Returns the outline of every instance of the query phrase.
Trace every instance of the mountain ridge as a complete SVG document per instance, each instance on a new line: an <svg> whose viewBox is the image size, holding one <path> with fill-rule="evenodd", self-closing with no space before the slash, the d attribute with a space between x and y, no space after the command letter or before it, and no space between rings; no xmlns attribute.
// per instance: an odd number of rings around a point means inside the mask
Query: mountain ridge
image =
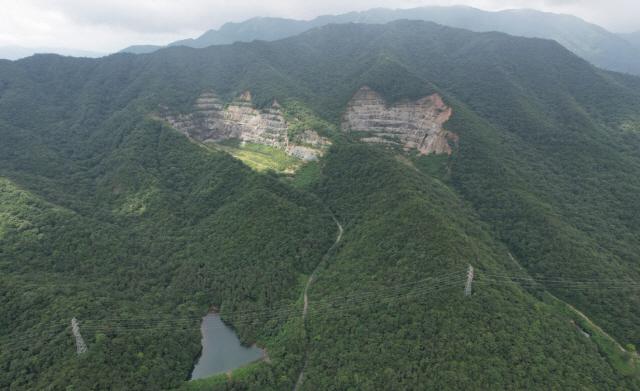
<svg viewBox="0 0 640 391"><path fill-rule="evenodd" d="M619 34L619 35L637 48L640 48L640 31L624 34Z"/></svg>
<svg viewBox="0 0 640 391"><path fill-rule="evenodd" d="M96 60L42 55L0 65L0 175L7 180L0 209L8 224L0 227L0 283L10 288L0 303L2 340L14 339L11 352L0 351L0 388L93 387L139 389L292 389L307 357L302 389L380 389L391 383L403 389L484 388L637 388L640 380L630 351L612 350L594 331L548 296L553 294L581 311L623 346L640 342L638 298L631 284L640 276L636 255L640 250L639 188L640 78L600 70L553 41L515 37L496 32L476 33L421 21L399 21L386 24L335 24L274 42L261 41L203 48L171 47L145 56L118 54ZM164 106L186 114L206 91L214 90L223 106L249 90L256 108L270 108L274 101L332 140L332 147L316 162L309 162L292 175L254 171L222 151L202 147L154 115ZM422 155L402 147L369 145L340 127L351 98L366 85L392 106L439 94L452 113L442 128L459 136L449 153ZM183 382L199 350L198 320L214 304L244 341L267 347L271 359L200 383ZM334 214L345 232L307 291L307 327L301 318L306 282L335 240ZM70 317L78 317L89 351L78 360L66 329ZM469 263L477 270L472 295L463 295ZM15 193L15 186L50 203L42 204ZM77 212L75 220L47 205L57 205ZM24 344L26 337L46 332L54 336ZM136 330L131 319L155 319Z"/></svg>
<svg viewBox="0 0 640 391"><path fill-rule="evenodd" d="M54 53L65 56L84 57L95 58L107 55L107 53L104 53L87 50L65 48L45 47L36 47L36 48L16 46L0 46L0 59L9 60L16 60L37 54L48 53ZM161 47L159 45L153 49L149 48L149 50L154 50Z"/></svg>
<svg viewBox="0 0 640 391"><path fill-rule="evenodd" d="M270 41L298 34L310 29L333 23L385 23L400 19L413 19L423 20L479 32L495 30L518 36L535 37L557 40L570 50L598 66L608 69L640 75L640 51L618 35L609 32L603 28L571 15L557 14L527 9L517 9L491 12L464 6L450 7L423 7L408 9L388 9L380 8L337 15L323 15L307 21L279 18L253 18L243 22L225 24L218 30L209 30L196 39L177 41L167 46L183 45L201 48L206 46L259 39ZM123 50L137 53L148 52L132 48Z"/></svg>

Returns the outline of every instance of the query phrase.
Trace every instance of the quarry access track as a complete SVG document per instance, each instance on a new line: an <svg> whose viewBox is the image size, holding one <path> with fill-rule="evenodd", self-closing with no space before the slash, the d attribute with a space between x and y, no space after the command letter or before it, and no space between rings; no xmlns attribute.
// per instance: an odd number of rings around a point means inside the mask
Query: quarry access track
<svg viewBox="0 0 640 391"><path fill-rule="evenodd" d="M304 303L303 304L302 316L303 324L307 341L307 347L305 351L305 361L302 369L295 384L294 391L298 391L303 383L304 377L304 373L308 363L308 357L309 353L308 344L308 336L306 332L306 322L309 305L308 296L308 291L315 279L319 270L326 265L326 263L331 254L341 241L344 230L339 221L332 214L332 217L338 229L337 237L331 247L327 250L322 259L318 264L309 277L305 286L303 298Z"/></svg>

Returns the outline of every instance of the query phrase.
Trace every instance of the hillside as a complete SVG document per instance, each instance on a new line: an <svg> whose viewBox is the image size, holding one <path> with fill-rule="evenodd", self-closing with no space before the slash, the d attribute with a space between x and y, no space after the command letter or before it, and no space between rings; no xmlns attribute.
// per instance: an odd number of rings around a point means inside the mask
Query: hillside
<svg viewBox="0 0 640 391"><path fill-rule="evenodd" d="M640 49L640 31L637 32L624 34L620 34L620 36L633 45L638 49Z"/></svg>
<svg viewBox="0 0 640 391"><path fill-rule="evenodd" d="M209 30L199 37L195 39L188 39L176 41L169 44L169 46L185 46L201 48L213 45L229 44L235 42L249 42L257 39L271 41L299 34L312 28L329 23L316 23L282 18L264 17L259 17L250 19L244 22L236 23L226 23L218 30Z"/></svg>
<svg viewBox="0 0 640 391"><path fill-rule="evenodd" d="M303 371L302 389L380 389L392 384L404 389L447 388L498 389L632 389L640 387L634 344L640 343L639 301L640 205L640 79L599 70L552 41L466 31L418 21L401 21L382 25L348 24L324 26L282 41L242 43L198 49L176 46L145 55L116 54L102 59L78 59L41 55L15 62L0 61L0 171L2 190L0 244L1 323L0 388L229 389L292 389ZM271 358L233 373L198 382L185 382L199 350L198 320L214 305L245 341L265 346ZM255 171L228 154L227 136L236 134L282 152L295 140L304 146L321 137L331 140L317 160L299 164L295 172ZM73 316L79 318L90 351L77 358L68 323ZM304 287L313 271L316 277L308 292L308 320L301 319ZM463 294L469 263L477 270L472 295ZM337 248L335 217L345 230ZM434 126L419 135L418 119ZM439 144L418 144L421 137L433 136ZM309 128L319 137L300 138ZM586 315L593 324L576 314L568 304ZM629 350L621 351L604 333ZM372 123L358 127L373 112Z"/></svg>
<svg viewBox="0 0 640 391"><path fill-rule="evenodd" d="M105 56L106 53L74 49L54 47L34 47L6 46L0 46L0 59L15 60L31 56L37 53L55 53L66 56L85 57L95 58ZM156 50L161 47L156 47L152 50Z"/></svg>
<svg viewBox="0 0 640 391"><path fill-rule="evenodd" d="M522 9L491 12L463 6L451 7L423 7L408 9L388 9L378 8L360 12L354 12L338 15L326 15L307 21L278 18L255 18L239 23L227 23L218 30L209 30L199 37L170 43L169 46L186 46L198 48L236 42L250 42L257 39L271 41L295 35L316 27L338 23L385 23L401 19L430 21L444 25L480 32L497 31L517 36L542 38L555 40L579 56L599 67L615 71L640 75L640 52L632 35L621 37L600 27L573 16L541 12L533 10ZM156 50L160 47L150 45L127 48L122 52L141 53L148 53Z"/></svg>
<svg viewBox="0 0 640 391"><path fill-rule="evenodd" d="M143 44L145 45L132 45L125 48L119 51L119 52L124 53L141 54L150 53L160 49L164 47L163 46L147 44Z"/></svg>

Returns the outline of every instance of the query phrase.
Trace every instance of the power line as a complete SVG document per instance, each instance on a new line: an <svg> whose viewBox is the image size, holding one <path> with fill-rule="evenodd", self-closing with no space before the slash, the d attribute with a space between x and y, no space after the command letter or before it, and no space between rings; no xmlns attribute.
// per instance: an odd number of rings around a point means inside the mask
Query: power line
<svg viewBox="0 0 640 391"><path fill-rule="evenodd" d="M333 315L352 311L354 306L370 303L387 304L391 302L395 299L418 297L425 294L432 293L449 288L462 285L463 281L451 281L425 288L417 289L409 292L389 294L377 297L376 302L365 297L350 301L342 302L324 303L334 305L325 308L315 309L307 315L311 318L316 318L328 313ZM199 327L187 327L183 324L174 322L145 325L136 325L94 326L88 326L83 323L83 329L95 332L142 332L175 331L181 328L185 330L195 330ZM241 318L233 321L233 325L247 325L260 320L262 324L266 321L282 321L295 319L291 315L299 315L298 309L293 309L288 313L283 313L264 319L259 319ZM11 343L3 346L3 351L11 351L22 350L19 343ZM27 346L32 337L25 337L12 341L14 342L22 340ZM59 333L40 334L45 337L50 337L60 334L61 330ZM221 325L213 328L226 328L226 325ZM188 318L193 321L197 319Z"/></svg>
<svg viewBox="0 0 640 391"><path fill-rule="evenodd" d="M398 299L416 297L458 286L464 286L464 274L460 272L451 272L439 276L426 278L385 287L379 286L373 290L345 295L330 296L314 301L313 311L308 315L312 318L320 317L324 314L337 314L347 312L364 305L386 304ZM476 272L474 283L483 285L538 286L546 286L569 289L574 291L640 288L640 282L606 279L586 279L574 280L555 278L544 278L536 279L527 276ZM200 324L201 317L155 318L140 317L126 318L115 318L87 319L82 321L84 329L94 332L135 332L176 330L181 328L185 330L195 330ZM249 325L253 323L278 322L293 320L300 313L294 302L275 309L242 310L222 313L234 325ZM68 332L68 327L54 324L47 329L20 335L16 338L7 337L1 351L23 350L19 346L29 343L35 337L43 337L47 338ZM227 327L225 324L218 327Z"/></svg>
<svg viewBox="0 0 640 391"><path fill-rule="evenodd" d="M442 286L457 285L463 286L463 280L459 278L457 279L450 278L441 280L432 286L424 287L406 293L401 291L396 287L389 289L337 297L314 301L314 306L335 307L346 305L365 303L368 301L372 301L409 294ZM299 309L292 305L276 310L239 311L235 312L223 313L226 317L230 319L235 323L244 319L249 319L250 322L257 320L261 321L286 318L299 314ZM158 325L188 323L199 320L201 318L182 318L163 320L157 322L152 318L139 318L135 319L123 319L119 321L124 324L116 324L115 327L134 327L141 324L145 324L154 323ZM84 327L91 327L91 321L83 321ZM401 287L405 286L409 288L410 284L403 284ZM100 323L106 323L102 320L96 320ZM261 317L260 314L266 314L266 316Z"/></svg>
<svg viewBox="0 0 640 391"><path fill-rule="evenodd" d="M591 283L612 284L625 283L637 285L640 285L640 282L635 281L631 280L611 279L602 279L598 278L588 279L579 279L579 280L559 278L555 277L538 277L534 278L529 276L521 276L504 274L500 274L482 273L482 277L497 278L504 278L514 280L529 280L539 282L549 282L572 283Z"/></svg>
<svg viewBox="0 0 640 391"><path fill-rule="evenodd" d="M455 282L427 289L418 290L401 294L392 295L378 299L377 301L369 301L369 304L383 304L392 302L395 299L409 298L463 285L461 282ZM362 301L348 302L340 304L336 303L334 306L316 309L306 315L310 318L317 318L327 314L333 315L346 312L351 312L353 308L363 304L367 304L367 301ZM106 328L94 327L89 329L101 331L142 331L175 330L176 324L166 323L162 324L123 326L116 326L112 328ZM282 321L296 319L288 315L298 315L299 311L294 311L290 314L274 316L266 319L253 319L245 318L232 321L234 325L247 325L259 321L263 323L266 321ZM226 326L220 325L221 328Z"/></svg>
<svg viewBox="0 0 640 391"><path fill-rule="evenodd" d="M460 272L453 272L442 275L441 277L430 277L409 282L393 285L389 287L380 287L376 290L370 291L347 295L330 296L320 301L336 301L363 296L375 295L381 291L390 290L426 283L437 283L441 281L456 278L460 279L462 282L463 274ZM248 310L234 311L227 314L231 315L265 313L273 313L274 309L261 309L257 310ZM138 319L145 321L145 320L156 319L147 317L139 318L101 318L97 320L101 322L106 321L118 321L122 320L127 321L134 321ZM178 318L190 320L195 319L200 319L200 317L190 317L186 318ZM91 319L84 319L83 324L92 321ZM224 311L222 315L227 315Z"/></svg>

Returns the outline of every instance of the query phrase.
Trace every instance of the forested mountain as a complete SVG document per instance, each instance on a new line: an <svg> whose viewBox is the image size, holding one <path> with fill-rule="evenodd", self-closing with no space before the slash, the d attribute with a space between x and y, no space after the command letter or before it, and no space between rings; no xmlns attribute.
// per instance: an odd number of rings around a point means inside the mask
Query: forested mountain
<svg viewBox="0 0 640 391"><path fill-rule="evenodd" d="M34 55L36 53L54 53L62 55L80 57L101 57L107 54L106 53L64 48L41 47L37 48L30 47L10 46L0 46L0 59L16 60ZM156 47L151 50L156 50L160 47Z"/></svg>
<svg viewBox="0 0 640 391"><path fill-rule="evenodd" d="M183 45L198 48L236 42L249 42L257 39L270 41L295 35L316 27L334 23L385 23L401 19L430 21L441 24L481 32L497 31L518 36L542 38L556 40L571 51L597 66L610 70L640 75L640 48L626 39L574 16L548 13L533 10L521 9L492 12L461 6L451 7L422 7L410 9L388 9L378 8L360 12L353 12L340 15L329 15L321 16L309 21L303 21L280 18L255 18L239 23L227 23L218 30L209 30L198 38L172 42L169 46ZM139 45L124 49L123 52L140 53L149 53L161 47L151 45Z"/></svg>
<svg viewBox="0 0 640 391"><path fill-rule="evenodd" d="M164 47L159 45L145 44L141 44L139 45L132 45L125 48L119 51L121 53L143 54L147 53L151 53Z"/></svg>
<svg viewBox="0 0 640 391"><path fill-rule="evenodd" d="M637 32L624 34L620 34L623 38L640 50L640 31Z"/></svg>
<svg viewBox="0 0 640 391"><path fill-rule="evenodd" d="M420 21L398 21L383 25L355 24L327 25L284 40L232 44L205 48L171 47L147 55L118 54L97 60L40 55L14 62L0 61L0 312L0 388L13 389L433 389L640 389L636 346L640 341L640 263L640 78L597 69L554 41L462 30ZM199 351L198 321L214 305L245 341L265 346L270 358L227 375L186 383ZM246 159L226 137L248 138L276 150L310 129L331 143L320 157L288 170L256 171L228 154ZM426 135L448 143L430 154L394 125L407 113L419 113L430 127ZM78 357L69 325L71 317L78 317L89 351ZM475 267L473 290L468 296L463 293L469 264ZM345 231L339 241L336 220ZM308 315L302 311L307 290ZM255 129L237 125L256 122Z"/></svg>

